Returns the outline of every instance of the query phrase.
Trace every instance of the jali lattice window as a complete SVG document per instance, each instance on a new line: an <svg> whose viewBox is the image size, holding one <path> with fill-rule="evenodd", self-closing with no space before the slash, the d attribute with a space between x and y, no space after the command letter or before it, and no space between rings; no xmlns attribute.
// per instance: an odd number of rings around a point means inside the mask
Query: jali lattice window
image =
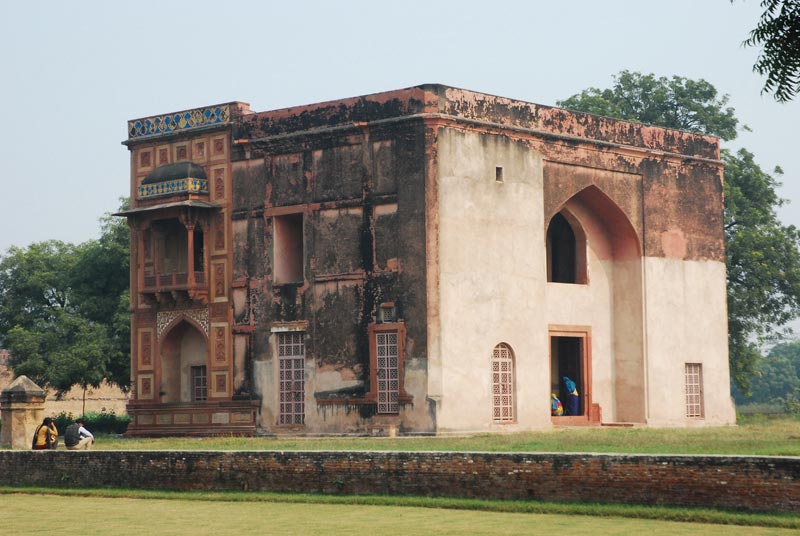
<svg viewBox="0 0 800 536"><path fill-rule="evenodd" d="M304 382L305 348L304 340L305 332L287 332L278 334L279 390L279 425L304 425L304 403L305 389Z"/></svg>
<svg viewBox="0 0 800 536"><path fill-rule="evenodd" d="M192 366L190 370L191 377L192 395L193 401L203 401L207 400L207 371L206 366Z"/></svg>
<svg viewBox="0 0 800 536"><path fill-rule="evenodd" d="M492 369L492 389L493 411L493 420L500 423L513 422L515 418L514 413L514 368L513 353L511 349L508 345L501 343L496 346L493 351L491 367Z"/></svg>
<svg viewBox="0 0 800 536"><path fill-rule="evenodd" d="M685 386L686 408L686 417L691 418L702 418L704 415L703 400L702 377L702 364L696 363L685 363Z"/></svg>
<svg viewBox="0 0 800 536"><path fill-rule="evenodd" d="M397 414L399 410L399 359L398 332L375 332L377 359L377 391L378 413L383 414Z"/></svg>

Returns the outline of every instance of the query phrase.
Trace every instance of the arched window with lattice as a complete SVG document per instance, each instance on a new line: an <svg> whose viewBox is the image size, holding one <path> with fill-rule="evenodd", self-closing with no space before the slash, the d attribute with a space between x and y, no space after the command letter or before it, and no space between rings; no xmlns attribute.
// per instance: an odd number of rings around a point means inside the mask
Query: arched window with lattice
<svg viewBox="0 0 800 536"><path fill-rule="evenodd" d="M514 357L512 349L506 343L499 343L493 350L491 366L492 370L492 381L493 421L499 423L509 423L515 421L514 398Z"/></svg>

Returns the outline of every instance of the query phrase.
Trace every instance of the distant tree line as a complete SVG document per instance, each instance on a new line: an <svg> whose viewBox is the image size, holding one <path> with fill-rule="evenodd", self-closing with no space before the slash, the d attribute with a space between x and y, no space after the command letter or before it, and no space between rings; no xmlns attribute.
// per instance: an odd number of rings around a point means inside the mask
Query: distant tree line
<svg viewBox="0 0 800 536"><path fill-rule="evenodd" d="M0 347L10 351L9 365L17 376L25 375L41 386L54 389L61 395L74 385L98 387L104 379L126 391L130 381L129 253L129 229L123 220L106 215L101 221L101 238L76 245L53 240L31 244L27 248L12 247L0 256Z"/></svg>

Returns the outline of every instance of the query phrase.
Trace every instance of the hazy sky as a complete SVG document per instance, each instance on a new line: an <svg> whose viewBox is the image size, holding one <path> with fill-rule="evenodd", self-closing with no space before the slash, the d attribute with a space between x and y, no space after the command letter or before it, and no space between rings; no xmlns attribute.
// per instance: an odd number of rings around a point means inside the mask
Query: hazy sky
<svg viewBox="0 0 800 536"><path fill-rule="evenodd" d="M549 105L591 86L608 87L614 74L624 69L705 79L729 96L739 118L752 129L727 147L748 147L766 170L778 164L784 169L782 196L795 201L780 213L785 222L800 225L800 148L795 130L800 122L800 100L783 106L760 94L762 80L750 70L758 51L740 47L760 15L759 0L596 1L390 2L210 2L204 1L70 2L41 0L37 2L3 2L0 11L0 99L4 124L0 131L0 251L48 239L81 242L99 236L98 217L117 208L118 198L128 194L129 154L123 145L128 119L236 100L248 102L256 112L366 94L427 83L439 83Z"/></svg>

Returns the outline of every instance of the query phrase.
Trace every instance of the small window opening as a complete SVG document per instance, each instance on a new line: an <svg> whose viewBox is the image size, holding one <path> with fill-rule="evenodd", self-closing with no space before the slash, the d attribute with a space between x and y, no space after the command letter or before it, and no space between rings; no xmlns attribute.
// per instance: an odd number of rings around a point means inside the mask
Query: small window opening
<svg viewBox="0 0 800 536"><path fill-rule="evenodd" d="M686 408L686 417L691 418L703 418L704 414L703 388L702 373L702 364L696 363L685 363L685 386Z"/></svg>
<svg viewBox="0 0 800 536"><path fill-rule="evenodd" d="M157 254L158 270L160 274L165 274L186 273L188 266L188 244L186 228L176 220L166 220L157 223L158 237Z"/></svg>
<svg viewBox="0 0 800 536"><path fill-rule="evenodd" d="M378 323L392 323L397 321L397 309L394 303L388 302L380 305L378 313Z"/></svg>
<svg viewBox="0 0 800 536"><path fill-rule="evenodd" d="M194 232L193 242L194 248L193 252L194 256L193 262L195 272L204 272L204 235L202 230L196 229Z"/></svg>
<svg viewBox="0 0 800 536"><path fill-rule="evenodd" d="M503 172L503 167L499 166L497 167L496 168L496 181L498 182L502 182L504 181Z"/></svg>
<svg viewBox="0 0 800 536"><path fill-rule="evenodd" d="M583 371L583 337L572 337L552 336L551 341L551 392L557 396L562 405L563 416L580 416L585 414L586 389Z"/></svg>
<svg viewBox="0 0 800 536"><path fill-rule="evenodd" d="M207 379L206 366L191 366L192 401L203 401L207 400Z"/></svg>
<svg viewBox="0 0 800 536"><path fill-rule="evenodd" d="M577 256L576 237L568 221L559 213L553 217L548 227L547 236L548 264L548 281L560 283L577 283Z"/></svg>
<svg viewBox="0 0 800 536"><path fill-rule="evenodd" d="M302 282L304 278L303 268L304 254L303 231L303 214L291 214L287 215L274 217L274 284L281 284Z"/></svg>

